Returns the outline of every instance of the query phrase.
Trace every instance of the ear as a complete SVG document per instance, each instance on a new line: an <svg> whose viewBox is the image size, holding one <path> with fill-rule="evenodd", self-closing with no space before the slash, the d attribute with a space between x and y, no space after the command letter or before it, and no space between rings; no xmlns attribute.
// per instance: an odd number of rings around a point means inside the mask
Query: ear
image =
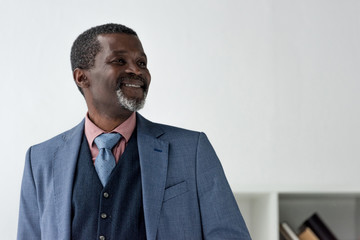
<svg viewBox="0 0 360 240"><path fill-rule="evenodd" d="M78 87L82 88L80 89L88 88L90 85L89 81L86 75L86 73L84 69L76 68L73 72L73 76L74 80Z"/></svg>

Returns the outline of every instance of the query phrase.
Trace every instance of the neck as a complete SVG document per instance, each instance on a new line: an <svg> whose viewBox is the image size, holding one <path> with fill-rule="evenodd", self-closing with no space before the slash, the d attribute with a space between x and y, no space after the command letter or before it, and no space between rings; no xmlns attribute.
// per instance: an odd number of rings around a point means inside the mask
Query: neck
<svg viewBox="0 0 360 240"><path fill-rule="evenodd" d="M128 119L131 115L133 113L129 111L125 114L124 114L117 116L111 116L103 114L99 114L95 112L91 112L89 109L89 119L97 126L106 132L110 132L111 131Z"/></svg>

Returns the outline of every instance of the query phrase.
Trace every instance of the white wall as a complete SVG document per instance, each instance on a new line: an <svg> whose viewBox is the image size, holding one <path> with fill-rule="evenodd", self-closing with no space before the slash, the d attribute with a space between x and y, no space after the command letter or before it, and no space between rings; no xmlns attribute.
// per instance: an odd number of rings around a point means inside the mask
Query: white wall
<svg viewBox="0 0 360 240"><path fill-rule="evenodd" d="M122 1L118 0L98 1L59 1L6 1L0 0L0 64L1 76L0 101L2 137L0 141L2 156L0 172L1 204L0 231L4 239L15 239L20 185L26 149L31 145L47 139L77 124L86 113L86 106L72 79L69 60L69 53L72 42L80 33L90 27L109 22L121 23L133 28L138 32L148 56L152 80L148 101L141 113L151 120L206 132L221 159L231 185L235 191L258 189L341 188L360 189L359 173L360 165L359 141L360 131L360 88L360 0L311 0L299 1L277 0L242 0Z"/></svg>

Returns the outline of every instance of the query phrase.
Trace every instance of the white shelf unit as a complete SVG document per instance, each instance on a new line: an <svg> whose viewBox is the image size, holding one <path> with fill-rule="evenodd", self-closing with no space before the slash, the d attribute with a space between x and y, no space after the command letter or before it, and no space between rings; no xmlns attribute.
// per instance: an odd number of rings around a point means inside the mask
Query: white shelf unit
<svg viewBox="0 0 360 240"><path fill-rule="evenodd" d="M278 239L278 228L277 224L278 220L278 197L277 193L264 193L235 193L235 197L244 218L253 240L262 239Z"/></svg>
<svg viewBox="0 0 360 240"><path fill-rule="evenodd" d="M299 228L306 219L316 212L337 237L342 240L356 240L360 239L360 191L315 191L310 191L293 192L287 191L276 191L268 192L264 191L258 192L235 192L235 197L245 220L253 240L280 240L279 227L279 222L286 221L293 230L298 233Z"/></svg>

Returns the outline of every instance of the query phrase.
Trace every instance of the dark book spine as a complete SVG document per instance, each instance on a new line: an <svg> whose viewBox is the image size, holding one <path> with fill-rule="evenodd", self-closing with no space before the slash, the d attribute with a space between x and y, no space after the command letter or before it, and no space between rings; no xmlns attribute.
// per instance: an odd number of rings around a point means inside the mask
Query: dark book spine
<svg viewBox="0 0 360 240"><path fill-rule="evenodd" d="M315 212L310 218L305 221L303 225L308 227L312 229L313 232L317 235L320 240L337 240L337 238L335 236L320 218Z"/></svg>

